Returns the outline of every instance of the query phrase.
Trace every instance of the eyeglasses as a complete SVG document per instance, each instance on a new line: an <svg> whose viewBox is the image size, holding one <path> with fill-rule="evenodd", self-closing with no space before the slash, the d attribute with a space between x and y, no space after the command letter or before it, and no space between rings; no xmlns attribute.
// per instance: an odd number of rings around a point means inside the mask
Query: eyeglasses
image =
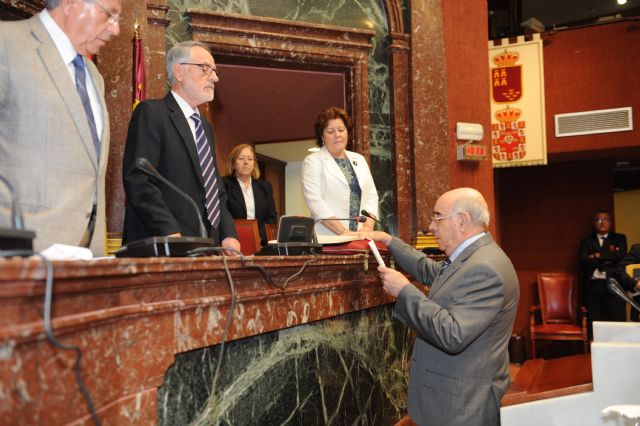
<svg viewBox="0 0 640 426"><path fill-rule="evenodd" d="M610 218L598 218L594 219L594 222L597 223L610 222Z"/></svg>
<svg viewBox="0 0 640 426"><path fill-rule="evenodd" d="M180 65L187 65L196 66L200 67L204 75L208 77L213 73L215 73L218 78L221 78L221 75L218 70L205 63L180 63Z"/></svg>
<svg viewBox="0 0 640 426"><path fill-rule="evenodd" d="M119 13L113 13L111 12L101 4L97 1L95 0L91 2L96 5L108 16L107 21L112 24L119 24L121 18Z"/></svg>
<svg viewBox="0 0 640 426"><path fill-rule="evenodd" d="M433 214L431 218L433 222L437 223L442 220L447 218L463 213L461 212L455 212L453 213L448 215L442 216L440 216L436 213Z"/></svg>

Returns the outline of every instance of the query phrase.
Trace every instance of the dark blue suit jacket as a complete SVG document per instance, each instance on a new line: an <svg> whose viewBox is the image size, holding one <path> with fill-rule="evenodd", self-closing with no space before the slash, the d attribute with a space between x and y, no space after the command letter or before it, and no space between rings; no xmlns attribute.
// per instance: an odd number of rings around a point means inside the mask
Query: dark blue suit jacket
<svg viewBox="0 0 640 426"><path fill-rule="evenodd" d="M123 161L123 182L127 198L126 203L123 237L123 243L154 236L164 236L179 232L184 236L199 236L198 220L195 211L185 198L157 180L146 175L136 168L135 161L138 157L144 157L167 179L191 197L196 203L204 220L209 236L219 243L227 237L237 238L233 218L226 208L227 198L220 175L216 169L220 199L221 213L220 225L213 229L206 218L204 185L194 139L187 120L174 97L170 92L162 99L144 101L136 107L129 126ZM215 161L215 139L210 123L203 117L202 122Z"/></svg>

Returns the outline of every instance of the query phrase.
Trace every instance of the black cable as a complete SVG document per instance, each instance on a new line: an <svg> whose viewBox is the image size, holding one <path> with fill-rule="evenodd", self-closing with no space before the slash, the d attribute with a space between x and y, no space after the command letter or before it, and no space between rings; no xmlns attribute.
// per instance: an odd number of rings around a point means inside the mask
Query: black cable
<svg viewBox="0 0 640 426"><path fill-rule="evenodd" d="M286 289L287 286L290 280L291 280L298 277L305 270L308 265L319 260L319 257L316 257L316 258L306 261L300 269L300 270L287 278L284 282L282 286L275 285L282 290Z"/></svg>
<svg viewBox="0 0 640 426"><path fill-rule="evenodd" d="M57 340L53 333L51 325L51 312L53 285L53 267L51 261L41 254L36 254L44 261L46 268L45 300L44 305L44 324L45 332L49 341L54 347L65 350L74 350L76 353L76 360L75 367L76 381L85 400L93 421L95 425L100 426L101 424L98 418L95 407L90 394L85 386L81 376L81 360L82 356L81 349L77 346L70 346L63 344Z"/></svg>
<svg viewBox="0 0 640 426"><path fill-rule="evenodd" d="M220 351L214 376L211 389L211 394L215 396L216 387L220 371L223 358L225 345L229 329L232 321L236 303L235 290L234 284L228 265L226 255L222 254L222 258L225 272L228 280L231 297L231 301L220 344ZM237 250L220 247L203 247L191 251L189 256L194 257L202 256L212 252L218 253L224 250L231 251L235 253L240 253L242 259L244 259L244 255ZM218 423L218 419L216 419L216 424Z"/></svg>
<svg viewBox="0 0 640 426"><path fill-rule="evenodd" d="M224 352L224 348L227 336L228 331L230 327L235 309L236 302L235 295L235 290L233 280L230 273L227 262L227 256L222 256L225 272L227 276L229 284L231 295L231 303L223 332L222 339L220 345L220 352L215 373L212 384L211 393L215 395L216 386L219 375L220 370ZM215 424L218 424L218 419L217 417Z"/></svg>

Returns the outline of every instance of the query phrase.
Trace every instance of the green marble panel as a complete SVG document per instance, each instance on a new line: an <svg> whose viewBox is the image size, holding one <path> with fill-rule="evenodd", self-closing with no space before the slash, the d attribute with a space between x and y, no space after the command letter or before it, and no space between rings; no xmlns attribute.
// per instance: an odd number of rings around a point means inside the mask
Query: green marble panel
<svg viewBox="0 0 640 426"><path fill-rule="evenodd" d="M219 353L220 345L177 355L174 365L167 371L163 384L158 391L158 425L194 424L202 425L386 425L394 423L406 413L406 394L411 338L406 328L392 318L390 306L383 306L306 325L231 342L226 345L217 388L212 395L211 387Z"/></svg>

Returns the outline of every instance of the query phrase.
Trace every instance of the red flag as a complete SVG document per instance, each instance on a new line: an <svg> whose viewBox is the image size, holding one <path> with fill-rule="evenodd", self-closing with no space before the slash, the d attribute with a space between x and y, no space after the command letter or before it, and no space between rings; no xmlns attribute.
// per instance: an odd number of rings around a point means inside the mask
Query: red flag
<svg viewBox="0 0 640 426"><path fill-rule="evenodd" d="M132 95L133 109L135 109L138 104L146 98L146 86L145 73L144 54L142 45L142 41L140 37L137 24L135 26L133 42L133 68L132 66L133 74L132 78L133 86L133 91Z"/></svg>

